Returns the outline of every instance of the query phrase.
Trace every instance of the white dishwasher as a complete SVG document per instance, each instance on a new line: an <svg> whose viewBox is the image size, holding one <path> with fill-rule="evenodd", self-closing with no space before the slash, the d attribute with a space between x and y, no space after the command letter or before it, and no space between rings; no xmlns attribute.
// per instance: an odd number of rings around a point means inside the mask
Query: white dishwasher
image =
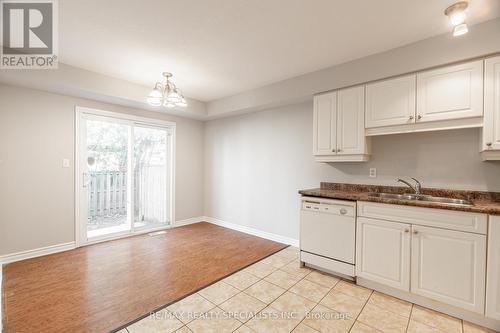
<svg viewBox="0 0 500 333"><path fill-rule="evenodd" d="M355 241L356 219L356 201L350 201L327 199L312 197L301 197L300 230L300 238L301 262L310 264L314 266L347 276L354 277L355 273Z"/></svg>

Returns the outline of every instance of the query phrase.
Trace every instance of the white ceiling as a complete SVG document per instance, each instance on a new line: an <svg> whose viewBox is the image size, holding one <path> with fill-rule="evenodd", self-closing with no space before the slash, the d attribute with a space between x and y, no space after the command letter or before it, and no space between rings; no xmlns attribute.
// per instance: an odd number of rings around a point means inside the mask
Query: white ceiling
<svg viewBox="0 0 500 333"><path fill-rule="evenodd" d="M161 72L167 70L174 73L174 80L187 96L204 101L213 100L355 59L451 31L450 23L442 12L454 0L218 0L59 0L60 22L60 61L67 64L149 86L161 78ZM467 23L474 24L500 16L500 0L470 0Z"/></svg>

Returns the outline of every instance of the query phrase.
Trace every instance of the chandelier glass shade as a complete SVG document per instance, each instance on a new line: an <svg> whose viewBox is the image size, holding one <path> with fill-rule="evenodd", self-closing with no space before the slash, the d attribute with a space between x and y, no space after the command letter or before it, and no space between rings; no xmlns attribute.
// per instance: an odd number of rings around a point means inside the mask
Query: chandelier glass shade
<svg viewBox="0 0 500 333"><path fill-rule="evenodd" d="M181 107L186 107L187 105L186 100L180 91L176 86L171 80L172 74L167 72L163 73L164 78L164 82L156 82L155 86L147 98L147 102L152 106L158 107L163 105L168 108Z"/></svg>

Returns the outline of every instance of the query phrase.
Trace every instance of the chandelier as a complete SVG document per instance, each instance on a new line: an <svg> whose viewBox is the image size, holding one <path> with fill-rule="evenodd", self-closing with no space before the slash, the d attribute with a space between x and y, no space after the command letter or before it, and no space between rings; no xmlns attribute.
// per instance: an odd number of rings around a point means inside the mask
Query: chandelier
<svg viewBox="0 0 500 333"><path fill-rule="evenodd" d="M156 82L154 88L148 96L147 101L150 105L158 107L162 105L168 108L179 107L186 107L187 103L184 97L180 91L172 81L171 82L172 73L164 72L162 74L164 78L164 82Z"/></svg>

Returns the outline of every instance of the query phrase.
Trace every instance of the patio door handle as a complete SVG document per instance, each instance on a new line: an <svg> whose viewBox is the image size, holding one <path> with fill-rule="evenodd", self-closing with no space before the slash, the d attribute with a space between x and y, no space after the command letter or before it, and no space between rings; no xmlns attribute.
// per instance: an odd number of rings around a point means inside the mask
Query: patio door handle
<svg viewBox="0 0 500 333"><path fill-rule="evenodd" d="M83 181L82 182L82 186L83 188L87 188L89 184L89 176L87 172L83 172L82 176Z"/></svg>

